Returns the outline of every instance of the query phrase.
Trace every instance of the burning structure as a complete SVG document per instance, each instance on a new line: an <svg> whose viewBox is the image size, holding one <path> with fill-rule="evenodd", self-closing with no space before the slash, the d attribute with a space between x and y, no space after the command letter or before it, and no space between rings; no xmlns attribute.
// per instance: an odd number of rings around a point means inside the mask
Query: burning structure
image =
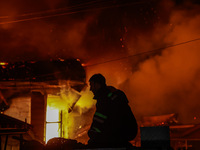
<svg viewBox="0 0 200 150"><path fill-rule="evenodd" d="M91 108L84 112L82 110L77 104L81 96L81 92L86 88L86 73L84 68L81 64L79 60L71 59L64 60L60 59L60 60L29 62L7 63L1 63L0 85L0 94L1 100L0 107L1 113L0 117L1 147L15 148L19 147L24 141L29 141L34 140L39 142L33 144L36 146L43 146L43 144L54 137L60 137L68 139L75 139L83 143L87 141L86 132L90 124L89 119L93 111ZM187 147L191 147L191 141L194 146L199 139L198 134L194 135L195 132L199 132L199 125L187 125L179 124L177 114L170 114L166 115L145 117L141 120L140 127L146 127L169 126L170 132L171 143L174 148ZM139 133L137 137L133 142L133 145L140 146L142 140ZM83 113L87 114L84 116L81 114Z"/></svg>
<svg viewBox="0 0 200 150"><path fill-rule="evenodd" d="M49 61L27 62L20 62L11 64L9 63L1 63L0 74L0 82L1 102L0 106L1 112L1 118L11 118L12 121L5 122L5 121L1 120L1 132L6 135L11 134L17 134L13 131L20 129L24 131L31 128L31 132L31 137L42 143L48 140L53 137L74 138L76 134L77 130L81 128L79 123L74 124L73 117L70 117L71 113L74 115L73 111L75 105L79 99L81 95L80 93L84 88L86 86L85 82L86 76L85 71L81 64L79 60L73 59L66 60L55 60ZM20 125L23 121L25 125ZM3 142L1 146L6 146ZM24 128L28 126L30 126L30 128ZM10 144L11 148L14 145ZM12 128L14 130L7 130Z"/></svg>
<svg viewBox="0 0 200 150"><path fill-rule="evenodd" d="M168 0L152 1L125 0L97 1L67 0L52 1L48 0L34 1L30 1L20 0L20 3L12 0L8 2L1 1L1 9L0 32L2 36L0 43L1 52L0 59L4 62L33 60L66 57L80 58L90 65L86 71L89 76L97 71L102 73L108 78L110 83L123 90L127 95L129 99L131 107L138 120L143 116L150 116L174 113L178 114L178 121L187 126L182 126L180 130L175 127L172 129L180 131L186 130L190 131L195 130L200 122L199 100L200 86L199 40L200 26L200 9L199 1L195 0ZM44 86L49 90L48 98L43 97L50 101L54 99L66 98L65 89L57 87L64 84L61 79L59 84L41 81L39 86L33 77L30 82L16 82L17 87L22 89L22 85L32 91L32 97L41 97L45 95L40 87ZM4 71L3 83L1 80L2 95L6 98L12 95L7 90L9 87L14 93L15 83L11 76L8 83L6 77L9 64L1 63L1 74L4 67ZM10 106L4 113L8 115L11 107L16 109L14 102L20 101L15 97L12 102L6 101ZM19 100L24 104L18 109L25 108L31 108L30 103L25 98ZM64 105L51 103L51 107L63 107ZM31 116L27 114L27 123L31 122ZM24 121L22 114L16 117ZM23 65L18 64L19 69L23 70ZM57 96L56 91L61 92ZM76 97L80 93L75 92ZM58 118L55 122L61 122ZM11 66L10 70L15 70ZM186 125L191 123L191 127ZM183 136L189 134L179 134ZM32 90L33 85L36 89ZM60 74L54 74L59 77ZM53 114L59 114L58 111ZM48 52L44 51L48 48ZM159 124L163 124L163 120ZM76 111L79 112L77 107Z"/></svg>

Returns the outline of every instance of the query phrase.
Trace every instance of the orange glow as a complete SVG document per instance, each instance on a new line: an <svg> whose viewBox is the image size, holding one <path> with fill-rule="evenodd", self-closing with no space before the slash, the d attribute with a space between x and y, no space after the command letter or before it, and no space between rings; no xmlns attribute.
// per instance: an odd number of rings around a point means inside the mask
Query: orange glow
<svg viewBox="0 0 200 150"><path fill-rule="evenodd" d="M82 63L81 65L84 67L84 66L88 66L87 65Z"/></svg>
<svg viewBox="0 0 200 150"><path fill-rule="evenodd" d="M59 106L60 98L59 96L49 95L48 94L47 101L46 118L46 133L45 142L47 143L49 139L53 138L54 137L62 137L62 132L61 128L62 130L61 122L62 118L61 113L62 107Z"/></svg>
<svg viewBox="0 0 200 150"><path fill-rule="evenodd" d="M84 126L85 121L83 120L82 119L82 114L85 110L85 108L90 109L93 104L87 102L86 98L87 98L84 93L79 93L73 89L65 87L61 89L59 94L53 95L48 95L47 99L46 120L46 133L45 142L47 143L49 139L56 137L62 137L68 139L68 138L73 139L77 136L78 132L76 131L80 130L79 126ZM82 101L86 102L84 103L80 102ZM86 95L88 95L87 92ZM73 118L76 117L76 119ZM71 110L73 111L68 111Z"/></svg>
<svg viewBox="0 0 200 150"><path fill-rule="evenodd" d="M58 137L60 136L59 131L60 131L60 127L58 123L52 123L55 122L59 122L59 110L57 109L55 109L51 107L47 106L46 121L47 122L46 127L46 144L48 140L54 137Z"/></svg>
<svg viewBox="0 0 200 150"><path fill-rule="evenodd" d="M60 61L66 61L63 59L59 58Z"/></svg>
<svg viewBox="0 0 200 150"><path fill-rule="evenodd" d="M2 66L7 65L9 64L5 62L0 62L1 67Z"/></svg>

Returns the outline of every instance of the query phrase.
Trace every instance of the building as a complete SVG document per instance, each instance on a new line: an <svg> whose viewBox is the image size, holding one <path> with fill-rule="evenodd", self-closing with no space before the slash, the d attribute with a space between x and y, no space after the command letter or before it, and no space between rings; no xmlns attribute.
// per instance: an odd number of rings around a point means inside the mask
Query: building
<svg viewBox="0 0 200 150"><path fill-rule="evenodd" d="M4 118L9 118L8 123L3 125L1 121L1 149L5 147L5 139L7 139L8 148L14 149L20 146L20 140L18 140L18 145L9 143L9 138L15 135L24 140L28 140L31 138L44 144L49 139L54 136L67 138L75 136L71 134L77 127L70 128L70 124L72 127L72 122L70 122L69 114L73 109L80 96L80 92L84 89L85 85L86 75L84 67L81 64L79 60L73 59L69 59L65 60L54 60L46 61L28 62L6 63L0 63L0 100L1 120ZM31 130L31 137L21 137ZM15 132L16 131L23 130L17 136ZM12 132L10 131L10 127L12 127ZM19 126L22 124L26 126Z"/></svg>

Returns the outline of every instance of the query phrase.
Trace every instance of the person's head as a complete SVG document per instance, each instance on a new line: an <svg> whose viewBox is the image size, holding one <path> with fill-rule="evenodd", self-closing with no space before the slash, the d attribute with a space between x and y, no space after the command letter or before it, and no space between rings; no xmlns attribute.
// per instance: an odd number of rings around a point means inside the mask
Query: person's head
<svg viewBox="0 0 200 150"><path fill-rule="evenodd" d="M105 77L101 74L95 74L89 79L90 85L90 91L92 91L94 95L99 89L101 89L101 88L106 86L106 81Z"/></svg>

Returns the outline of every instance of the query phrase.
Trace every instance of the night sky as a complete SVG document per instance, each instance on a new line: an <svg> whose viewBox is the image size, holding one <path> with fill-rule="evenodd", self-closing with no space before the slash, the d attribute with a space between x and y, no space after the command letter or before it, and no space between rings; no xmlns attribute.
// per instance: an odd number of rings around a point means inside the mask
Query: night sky
<svg viewBox="0 0 200 150"><path fill-rule="evenodd" d="M131 107L138 118L144 115L157 115L171 113L178 113L180 122L187 123L200 122L199 108L200 104L199 100L200 94L200 62L199 64L200 53L199 49L200 45L200 4L198 0L111 0L83 0L65 0L36 0L32 1L22 0L0 1L0 51L1 49L0 61L5 62L28 61L57 59L78 58L88 67L86 69L88 77L95 73L102 73L107 79L108 84L112 84L124 91L129 99ZM153 53L144 53L149 51L153 51ZM171 45L171 48L164 48ZM179 45L176 44L183 43Z"/></svg>
<svg viewBox="0 0 200 150"><path fill-rule="evenodd" d="M29 1L20 0L18 1L0 2L0 24L1 42L0 46L1 52L0 61L13 61L45 59L53 59L73 57L81 59L85 62L93 61L100 57L106 58L100 61L110 60L104 55L112 55L112 57L117 58L121 55L125 56L139 52L161 47L166 44L172 44L163 40L167 33L163 33L156 42L149 38L147 42L152 43L149 47L141 46L140 41L140 36L150 37L155 32L155 28L164 24L170 24L170 16L174 9L178 9L181 10L186 8L190 12L193 6L192 4L185 4L185 1L157 1L153 0L149 1L127 0L123 1L115 0L104 1L106 0L86 1L68 1L60 0L55 2L51 0ZM169 33L170 25L167 29ZM187 8L183 5L188 5Z"/></svg>

